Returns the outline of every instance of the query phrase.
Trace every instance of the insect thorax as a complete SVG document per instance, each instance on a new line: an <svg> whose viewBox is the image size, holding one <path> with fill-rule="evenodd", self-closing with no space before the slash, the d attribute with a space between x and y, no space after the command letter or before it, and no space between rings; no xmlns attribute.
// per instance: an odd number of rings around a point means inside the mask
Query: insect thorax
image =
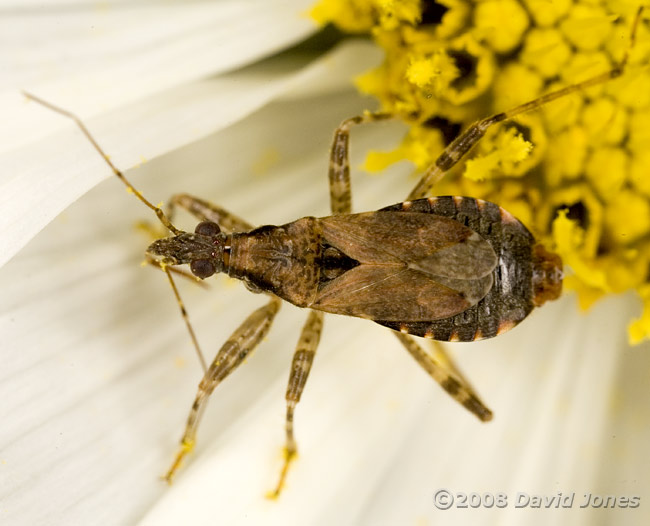
<svg viewBox="0 0 650 526"><path fill-rule="evenodd" d="M311 217L307 217L282 226L263 226L247 233L234 233L232 237L228 274L249 283L261 290L271 292L281 298L301 307L309 306L313 300L318 287L319 277L319 263L323 253L317 220Z"/></svg>

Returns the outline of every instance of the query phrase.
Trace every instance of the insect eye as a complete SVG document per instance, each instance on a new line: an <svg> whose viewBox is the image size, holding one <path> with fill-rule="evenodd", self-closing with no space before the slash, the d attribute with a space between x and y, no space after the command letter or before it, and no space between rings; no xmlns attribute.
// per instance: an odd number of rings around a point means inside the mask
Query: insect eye
<svg viewBox="0 0 650 526"><path fill-rule="evenodd" d="M216 223L209 221L203 221L198 224L195 229L195 233L198 234L208 236L214 236L220 233L220 227Z"/></svg>
<svg viewBox="0 0 650 526"><path fill-rule="evenodd" d="M216 271L216 265L209 259L199 259L197 260L193 260L190 264L190 269L193 274L200 279L204 279L213 275Z"/></svg>

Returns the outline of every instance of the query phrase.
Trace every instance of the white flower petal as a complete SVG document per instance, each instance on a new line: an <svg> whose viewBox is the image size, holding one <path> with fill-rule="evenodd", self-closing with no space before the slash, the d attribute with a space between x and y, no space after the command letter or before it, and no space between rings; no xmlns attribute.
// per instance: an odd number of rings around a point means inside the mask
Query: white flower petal
<svg viewBox="0 0 650 526"><path fill-rule="evenodd" d="M137 266L147 240L132 231L134 222L152 215L112 179L94 188L41 231L0 273L0 329L4 348L0 388L0 517L8 524L176 524L370 524L379 526L408 523L590 524L603 519L602 510L519 510L512 505L517 491L547 495L575 491L578 502L583 492L647 495L645 448L649 435L648 384L645 380L650 354L626 350L623 325L632 307L625 299L609 300L580 319L570 297L543 308L510 334L487 342L453 347L466 373L496 415L494 422L481 425L450 400L410 359L387 330L365 321L330 316L306 392L295 416L299 453L280 500L271 503L263 495L276 484L283 441L284 390L293 348L305 313L286 304L259 352L216 391L200 429L197 449L170 489L156 479L170 463L201 373L164 276ZM132 167L141 154L152 160L127 174L153 202L183 190L220 203L256 224L285 222L307 214L327 215L327 151L335 124L368 106L351 93L338 93L337 67L325 61L281 84L302 87L226 129L204 117L214 103L195 82L196 101L177 101L187 85L161 92L149 105L120 108L89 120L95 134L119 166ZM206 354L211 357L230 331L262 300L222 278L206 292L187 282L179 284ZM381 177L353 176L355 210L369 210L401 200L413 182L405 177L408 167L397 167ZM55 150L75 150L84 139L71 130L43 158L58 183L76 163L98 182L107 171L91 150L79 160L57 157ZM505 492L509 500L508 508L436 510L431 497L440 486L461 493ZM369 147L380 148L401 135L390 125L355 130L352 142L355 167ZM60 209L92 185L79 189L84 176L75 172L65 198L55 197L59 185L34 177L32 185L44 187ZM621 524L639 519L642 510L607 510ZM22 217L50 213L44 190L40 206L27 209ZM164 142L184 115L192 123ZM231 112L241 116L259 107L261 97L252 97L248 109ZM7 203L25 197L13 182ZM38 141L56 129L73 129L56 123Z"/></svg>
<svg viewBox="0 0 650 526"><path fill-rule="evenodd" d="M615 437L603 431L611 426L611 402L630 387L618 368L632 359L647 371L650 357L626 354L623 326L633 308L628 300L608 300L587 317L576 318L574 300L568 297L535 314L533 320L506 336L457 350L469 376L497 414L490 424L480 424L441 393L383 329L362 327L356 321L330 317L307 393L296 414L296 426L301 452L278 502L265 501L263 492L273 486L280 463L277 455L273 463L258 450L269 446L269 432L280 442L282 407L266 397L282 397L284 386L280 378L247 415L187 467L184 473L141 524L174 524L186 517L194 524L210 524L219 519L229 524L332 524L383 525L425 523L475 524L479 521L503 524L593 524L603 510L579 508L585 493L630 495L642 493L638 484L621 478L599 481L599 474L610 467L642 477L643 469L634 469L637 457L615 453L629 443L643 451L642 441L634 434L642 421L645 441L648 437L647 387L639 398L624 397L632 404L622 412L642 420L633 422L621 415ZM437 510L433 503L434 492L442 487L456 493L506 494L508 504L506 508ZM517 492L550 496L577 493L571 510L515 509ZM621 509L613 512L623 519L639 511ZM595 328L611 325L612 331L598 332Z"/></svg>
<svg viewBox="0 0 650 526"><path fill-rule="evenodd" d="M109 2L100 5L91 1L82 1L69 5L53 2L4 2L0 28L3 38L0 60L5 66L0 90L22 87L35 90L68 106L74 103L80 112L86 114L99 107L109 109L205 76L222 73L271 55L304 38L315 29L314 23L304 14L311 4L310 0L270 0L259 2L255 0ZM96 101L101 93L101 103Z"/></svg>
<svg viewBox="0 0 650 526"><path fill-rule="evenodd" d="M6 124L0 131L0 207L3 211L0 228L4 233L0 247L0 266L60 211L107 175L99 156L88 147L84 151L68 148L78 134L71 122L34 104L27 104L19 89L25 89L79 115L123 170L215 131L255 110L285 90L310 59L268 61L228 75L206 78L266 56L314 31L315 26L303 13L310 3L303 0L276 0L269 2L217 2L117 4L98 10L94 4L71 6L7 6L2 53L6 53L6 75L0 97L0 111ZM100 36L88 38L95 29Z"/></svg>
<svg viewBox="0 0 650 526"><path fill-rule="evenodd" d="M648 437L647 385L632 384L628 362L636 363L636 377L649 366L647 353L630 354L622 343L631 305L619 300L600 305L587 318L576 317L572 298L543 308L513 332L488 342L456 346L464 370L497 415L491 424L480 424L449 400L400 348L386 330L364 321L327 317L323 342L295 422L300 452L279 502L268 502L263 495L276 481L283 435L284 390L290 357L304 313L285 305L268 339L253 358L217 390L200 430L197 450L170 490L156 479L170 463L200 373L169 290L154 270L135 268L144 243L129 226L149 212L122 192L117 181L109 181L89 193L39 235L0 274L4 302L1 331L8 347L0 390L2 414L0 499L9 522L30 524L84 522L132 523L155 503L144 524L177 523L179 518L197 523L342 523L384 525L427 520L474 524L477 516L465 510L435 510L431 494L441 486L456 492L505 492L512 503L517 491L545 494L565 492L639 493L637 481L646 468L638 462ZM306 101L302 98L276 103L223 132L149 163L133 174L146 195L186 190L218 201L256 223L287 221L305 214L327 214L326 157L331 131L338 120L361 110L364 104L342 94ZM208 293L182 282L183 294L208 356L261 299L218 281ZM405 194L409 184L391 175L370 178L354 175L356 209L374 209ZM509 508L481 511L484 520L503 523L549 523L547 512ZM371 127L354 131L355 165L368 147L380 146L385 128ZM597 511L579 510L551 517L554 523L587 524ZM621 474L602 483L597 472ZM622 398L612 417L611 399ZM254 174L267 164L267 175ZM180 357L189 367L174 366Z"/></svg>
<svg viewBox="0 0 650 526"><path fill-rule="evenodd" d="M317 84L309 79L328 77L341 78L355 68L358 72L365 62L357 60L368 58L368 46L345 46L326 58L320 65L289 57L282 57L214 78L183 85L84 122L116 165L125 171L147 159L153 159L168 151L211 134L243 117L296 85ZM57 125L59 131L0 155L0 207L4 212L0 217L0 229L3 233L0 244L0 264L4 263L57 214L98 182L112 175L109 169L72 122L34 103L25 104L16 102L21 114ZM342 66L341 71L334 74L333 67Z"/></svg>
<svg viewBox="0 0 650 526"><path fill-rule="evenodd" d="M132 224L139 218L151 218L151 213L125 192L118 181L111 180L89 192L37 236L0 274L2 297L0 329L6 349L0 393L3 425L0 438L3 475L0 482L4 516L11 522L40 523L87 522L132 523L155 498L168 490L156 477L165 470L172 455L200 374L177 310L163 276L137 266L147 239L133 233ZM154 199L184 190L222 202L254 222L284 221L311 212L327 214L327 151L334 126L346 116L360 112L365 105L350 93L326 95L306 105L304 98L275 104L224 131L150 162L129 174L144 194ZM296 323L290 316L281 319L262 351L238 375L241 383L229 381L220 396L222 412L207 419L200 442L206 444L259 397L276 373L285 376L295 336L287 327ZM213 354L223 339L260 300L241 289L217 282L208 293L190 284L180 284L207 354ZM396 181L386 177L376 185L375 194ZM192 365L179 370L174 364L181 357ZM83 145L83 138L76 134L72 143ZM107 171L100 161L97 170Z"/></svg>

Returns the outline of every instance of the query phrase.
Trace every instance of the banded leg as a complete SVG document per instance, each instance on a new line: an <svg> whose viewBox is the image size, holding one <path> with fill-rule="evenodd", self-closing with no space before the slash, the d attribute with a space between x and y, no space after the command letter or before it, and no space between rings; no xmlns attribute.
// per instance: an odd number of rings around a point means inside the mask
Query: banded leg
<svg viewBox="0 0 650 526"><path fill-rule="evenodd" d="M345 120L341 124L336 130L330 152L329 173L329 179L331 206L332 214L343 214L351 212L351 192L349 162L349 132L352 125L373 122L390 119L395 115L388 113L373 113L367 112L362 115L353 117Z"/></svg>
<svg viewBox="0 0 650 526"><path fill-rule="evenodd" d="M202 221L209 220L217 223L224 232L243 231L251 230L253 226L233 214L218 206L187 194L175 194L168 203L166 217L172 222L176 206L181 207ZM171 272L199 283L203 288L207 286L203 281L182 270L171 267L163 267L159 262L147 257L146 262L162 270L166 273L188 331L196 351L204 373L207 371L207 365L180 294L172 278ZM152 234L158 234L152 225L142 222L139 227ZM154 235L155 240L160 236Z"/></svg>
<svg viewBox="0 0 650 526"><path fill-rule="evenodd" d="M452 361L438 343L437 347L440 363L420 347L412 337L396 332L396 336L420 365L435 380L456 400L483 421L489 421L492 417L491 411L483 405L470 386L454 365ZM386 113L367 113L361 116L350 118L343 122L336 131L331 151L329 173L332 213L337 214L351 212L351 191L349 171L349 130L352 125L388 119L393 115ZM275 496L280 491L284 476L290 460L285 458L285 466ZM288 406L287 425L289 427L289 419L293 420L293 411L289 414ZM291 450L287 447L286 455ZM288 435L287 443L290 443L288 430Z"/></svg>
<svg viewBox="0 0 650 526"><path fill-rule="evenodd" d="M284 452L284 462L276 488L267 495L271 498L277 498L282 490L290 464L297 454L297 447L293 432L294 412L304 389L313 361L322 331L323 317L322 312L311 311L303 327L294 355L285 398L287 403L285 426L286 436L286 442ZM331 209L333 214L351 213L351 192L349 162L349 131L352 125L389 119L394 115L385 113L363 113L365 114L347 119L336 129L330 153L329 178L330 187Z"/></svg>
<svg viewBox="0 0 650 526"><path fill-rule="evenodd" d="M293 423L294 411L300 399L306 383L321 336L323 320L323 313L316 311L311 311L303 328L294 354L285 397L286 401L286 419L285 423L286 437L286 444L284 450L284 462L276 488L268 494L268 498L277 498L282 490L291 461L295 459L298 451L293 432Z"/></svg>
<svg viewBox="0 0 650 526"><path fill-rule="evenodd" d="M294 354L285 398L287 403L285 424L286 438L284 453L284 461L277 486L268 496L273 499L278 497L284 485L290 464L297 454L297 447L293 431L294 412L303 392L321 336L323 320L323 312L311 311L304 325ZM330 153L329 180L330 184L331 209L333 214L349 213L351 209L351 190L349 170L349 130L352 125L392 118L392 114L380 113L364 113L366 114L345 120L336 130Z"/></svg>
<svg viewBox="0 0 650 526"><path fill-rule="evenodd" d="M218 224L224 233L245 232L254 229L253 225L224 209L205 200L186 194L174 194L167 204L167 216L172 217L177 206L183 208L201 221L211 221Z"/></svg>
<svg viewBox="0 0 650 526"><path fill-rule="evenodd" d="M430 354L423 350L420 346L411 336L398 332L394 332L394 334L420 366L454 399L482 421L490 421L492 418L492 413L481 401L461 375L460 375L448 356L444 354L446 358L452 365L445 367L434 359Z"/></svg>
<svg viewBox="0 0 650 526"><path fill-rule="evenodd" d="M197 395L190 411L184 433L180 443L181 447L172 465L164 478L167 482L171 482L184 457L194 449L197 429L199 422L209 397L215 388L249 356L267 333L276 314L279 309L281 302L278 298L272 297L266 305L253 312L239 327L222 346L199 385Z"/></svg>
<svg viewBox="0 0 650 526"><path fill-rule="evenodd" d="M174 194L166 204L165 211L165 216L172 222L176 214L177 207L184 209L200 221L211 221L219 225L221 230L228 234L235 232L245 232L253 229L255 227L244 220L221 207L207 201L188 194ZM138 227L149 235L154 241L166 236L166 232L161 232L160 229L146 221L138 222Z"/></svg>
<svg viewBox="0 0 650 526"><path fill-rule="evenodd" d="M586 80L543 95L535 99L504 112L499 113L481 120L473 124L447 146L437 159L426 171L407 199L412 200L426 197L432 189L442 178L483 136L490 127L498 123L509 120L521 114L529 112L555 100L576 92L581 91L619 77L624 73L629 59L630 51L635 45L637 29L644 9L642 5L637 10L631 29L629 44L620 62L609 71Z"/></svg>

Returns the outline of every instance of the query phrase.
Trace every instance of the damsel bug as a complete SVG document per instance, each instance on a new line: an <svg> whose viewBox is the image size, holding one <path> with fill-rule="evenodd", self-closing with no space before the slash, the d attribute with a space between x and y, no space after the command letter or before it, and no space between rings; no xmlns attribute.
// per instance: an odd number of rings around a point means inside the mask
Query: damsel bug
<svg viewBox="0 0 650 526"><path fill-rule="evenodd" d="M255 227L221 208L183 193L172 197L168 214L141 195L107 157L77 117L31 95L26 96L75 120L118 178L154 213L173 236L153 242L146 251L150 261L167 273L197 350L201 353L175 287L169 267L188 264L193 275L201 279L223 272L244 282L251 291L270 295L268 303L251 314L231 335L208 367L204 362L204 374L189 415L179 452L165 478L170 482L185 455L193 449L199 421L212 390L245 360L267 333L283 299L311 311L301 333L293 359L287 392L285 461L275 495L280 493L290 462L298 451L293 435L293 413L303 391L319 342L324 312L365 318L390 328L416 361L455 399L484 422L493 416L455 370L441 366L412 336L444 341L469 341L496 336L520 323L535 307L560 296L562 280L561 258L542 247L519 221L497 205L469 197L426 197L434 186L480 139L488 128L564 96L621 76L628 61L629 49L615 69L475 123L451 143L427 171L405 201L374 212L352 214L348 156L351 125L391 118L391 114L369 113L346 120L336 130L330 156L329 174L332 216L321 218L306 217L284 225ZM201 220L192 234L175 228L170 218L174 207L182 207ZM632 47L642 8L638 9L630 38Z"/></svg>

